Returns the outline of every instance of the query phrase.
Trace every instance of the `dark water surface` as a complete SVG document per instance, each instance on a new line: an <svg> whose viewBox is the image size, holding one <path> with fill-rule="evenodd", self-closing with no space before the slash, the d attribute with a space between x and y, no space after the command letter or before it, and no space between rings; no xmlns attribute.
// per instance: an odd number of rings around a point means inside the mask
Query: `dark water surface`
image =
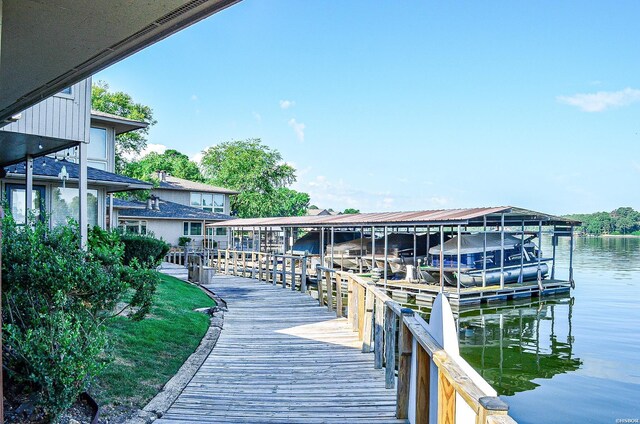
<svg viewBox="0 0 640 424"><path fill-rule="evenodd" d="M577 238L574 253L574 277L577 286L569 295L522 300L498 305L484 306L461 313L459 322L461 355L490 382L510 407L510 415L520 423L612 423L625 419L640 420L640 238ZM568 279L568 239L563 239L558 247L556 278ZM542 241L545 255L551 255L550 238Z"/></svg>

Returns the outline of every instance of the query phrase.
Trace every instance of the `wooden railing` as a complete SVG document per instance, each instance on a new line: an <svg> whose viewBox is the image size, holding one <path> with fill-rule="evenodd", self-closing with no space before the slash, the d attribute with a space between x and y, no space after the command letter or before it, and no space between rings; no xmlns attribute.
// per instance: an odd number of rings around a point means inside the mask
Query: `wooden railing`
<svg viewBox="0 0 640 424"><path fill-rule="evenodd" d="M209 266L215 268L217 272L239 276L255 278L275 285L280 283L283 288L299 289L303 292L307 292L308 277L307 273L309 257L305 255L287 255L274 253L228 250L218 250L216 256L208 262Z"/></svg>
<svg viewBox="0 0 640 424"><path fill-rule="evenodd" d="M340 317L346 316L347 320L362 342L362 352L374 353L374 369L385 369L385 384L387 388L396 390L396 417L402 419L407 419L414 424L430 423L429 415L436 414L438 423L474 422L478 424L515 424L514 420L508 415L508 406L499 398L487 394L461 364L464 360L458 356L449 354L430 334L423 320L409 308L405 308L391 298L371 281L355 274L318 266L316 270L318 302ZM287 288L287 274L290 278L289 286L294 290L299 287L302 292L307 292L306 276L307 257L255 252L231 251L219 251L215 262L219 272L251 277ZM455 403L461 401L469 407L462 413ZM300 285L296 285L296 277L300 277ZM430 383L437 379L437 385Z"/></svg>
<svg viewBox="0 0 640 424"><path fill-rule="evenodd" d="M186 262L187 250L183 247L172 247L169 252L165 256L164 261L177 265L181 265L186 266Z"/></svg>

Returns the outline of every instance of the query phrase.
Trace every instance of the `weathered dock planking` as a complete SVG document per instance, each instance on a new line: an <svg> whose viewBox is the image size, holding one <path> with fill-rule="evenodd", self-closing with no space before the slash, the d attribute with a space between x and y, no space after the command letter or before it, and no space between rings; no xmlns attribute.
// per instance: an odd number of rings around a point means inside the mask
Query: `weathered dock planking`
<svg viewBox="0 0 640 424"><path fill-rule="evenodd" d="M184 423L400 423L407 421L396 419L396 391L385 389L385 371L374 368L374 353L362 353L362 341L346 318L340 318L309 296L246 278L218 275L208 287L227 301L229 311L225 313L224 328L215 349L189 384L164 416L156 422L163 424Z"/></svg>

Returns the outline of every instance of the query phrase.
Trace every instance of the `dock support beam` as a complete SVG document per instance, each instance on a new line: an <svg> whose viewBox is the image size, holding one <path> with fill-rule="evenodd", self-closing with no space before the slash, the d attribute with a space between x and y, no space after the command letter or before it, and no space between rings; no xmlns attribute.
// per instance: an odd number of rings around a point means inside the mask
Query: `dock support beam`
<svg viewBox="0 0 640 424"><path fill-rule="evenodd" d="M384 284L385 290L387 289L388 271L388 228L386 225L384 228Z"/></svg>
<svg viewBox="0 0 640 424"><path fill-rule="evenodd" d="M439 274L440 292L444 292L444 257L443 253L444 237L444 228L441 224L440 229L440 251L439 255L440 261L440 270Z"/></svg>
<svg viewBox="0 0 640 424"><path fill-rule="evenodd" d="M570 245L569 266L569 281L571 285L572 288L575 288L575 284L573 276L573 261L574 239L574 228L572 225L570 228Z"/></svg>
<svg viewBox="0 0 640 424"><path fill-rule="evenodd" d="M486 259L487 251L487 223L486 216L484 216L483 219L483 233L484 237L483 242L483 261L482 282L482 286L486 288L486 273L487 257Z"/></svg>
<svg viewBox="0 0 640 424"><path fill-rule="evenodd" d="M505 235L505 217L503 212L501 215L501 248L500 271L500 288L504 290L504 257L505 239L504 241Z"/></svg>
<svg viewBox="0 0 640 424"><path fill-rule="evenodd" d="M456 281L457 291L458 297L460 293L461 281L460 283L461 265L461 225L457 225L457 270Z"/></svg>

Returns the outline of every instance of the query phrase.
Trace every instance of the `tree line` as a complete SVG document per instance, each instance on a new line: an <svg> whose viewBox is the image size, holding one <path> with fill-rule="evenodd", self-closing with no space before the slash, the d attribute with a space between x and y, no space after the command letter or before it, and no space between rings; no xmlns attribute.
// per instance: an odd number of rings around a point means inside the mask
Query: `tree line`
<svg viewBox="0 0 640 424"><path fill-rule="evenodd" d="M599 212L588 214L576 214L566 215L567 218L574 219L582 222L582 225L576 229L582 233L592 235L640 235L640 212L637 211L630 207L620 207L611 212Z"/></svg>

